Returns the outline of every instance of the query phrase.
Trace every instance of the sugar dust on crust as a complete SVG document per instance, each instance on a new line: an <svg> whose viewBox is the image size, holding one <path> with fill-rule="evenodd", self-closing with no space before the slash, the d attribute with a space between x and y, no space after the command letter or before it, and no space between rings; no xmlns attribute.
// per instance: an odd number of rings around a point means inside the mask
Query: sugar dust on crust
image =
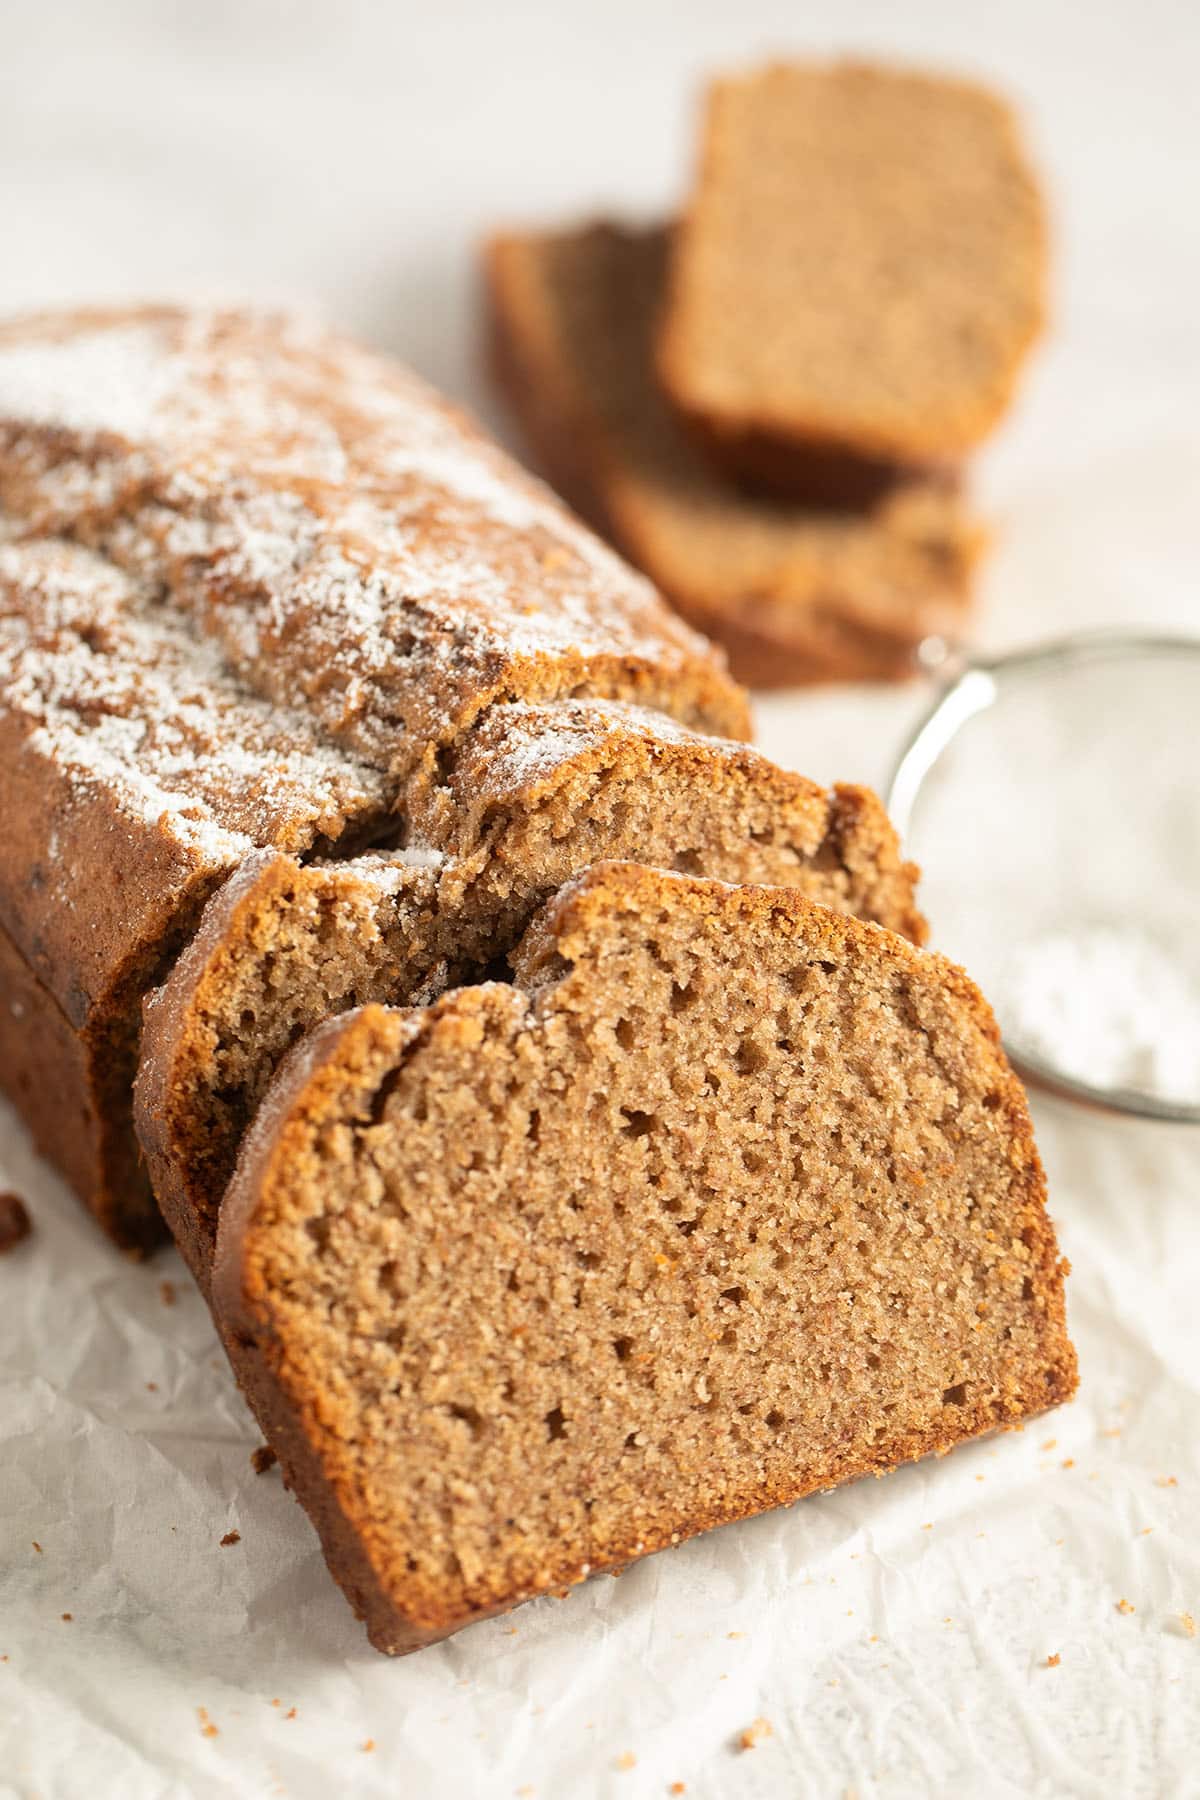
<svg viewBox="0 0 1200 1800"><path fill-rule="evenodd" d="M218 643L230 668L269 699L303 701L333 741L386 764L461 729L478 697L613 690L733 735L746 735L745 705L701 641L664 607L654 592L470 423L407 372L334 336L266 314L166 310L149 314L51 315L0 328L0 505L36 530L86 544L128 574L156 583ZM115 355L123 378L107 381L96 367ZM97 376L86 403L77 398L87 371Z"/></svg>

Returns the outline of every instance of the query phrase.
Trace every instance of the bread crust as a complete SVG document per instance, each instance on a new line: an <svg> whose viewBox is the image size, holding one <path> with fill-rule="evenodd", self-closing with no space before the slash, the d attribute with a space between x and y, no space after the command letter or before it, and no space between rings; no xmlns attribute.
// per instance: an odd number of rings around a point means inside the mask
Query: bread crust
<svg viewBox="0 0 1200 1800"><path fill-rule="evenodd" d="M24 1119L40 1154L59 1171L119 1247L138 1257L162 1243L165 1234L136 1145L128 1104L135 1049L115 1031L76 1029L8 936L0 927L0 1085Z"/></svg>

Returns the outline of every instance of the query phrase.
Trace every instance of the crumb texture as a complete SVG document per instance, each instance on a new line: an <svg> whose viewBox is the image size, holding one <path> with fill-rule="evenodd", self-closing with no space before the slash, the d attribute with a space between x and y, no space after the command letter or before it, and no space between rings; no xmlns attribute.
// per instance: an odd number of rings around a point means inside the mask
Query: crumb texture
<svg viewBox="0 0 1200 1800"><path fill-rule="evenodd" d="M610 864L571 884L533 923L515 959L516 983L457 990L416 1014L370 1007L327 1029L284 1069L256 1123L222 1216L215 1298L252 1400L323 1527L327 1553L383 1648L397 1649L704 1529L1039 1412L1074 1390L1074 1358L1063 1327L1061 1273L1024 1099L977 993L942 961L791 894L742 889Z"/></svg>
<svg viewBox="0 0 1200 1800"><path fill-rule="evenodd" d="M925 929L913 898L915 870L901 859L894 834L876 798L865 790L845 786L830 793L776 768L749 747L696 736L664 719L622 704L574 703L494 708L414 800L408 829L422 834L424 847L305 867L286 857L254 857L210 903L195 942L148 1005L137 1094L138 1125L160 1202L203 1287L207 1285L217 1214L241 1138L283 1053L324 1019L368 1000L408 1004L500 967L539 905L567 880L600 859L624 859L728 881L792 887L829 906L871 919L919 940Z"/></svg>

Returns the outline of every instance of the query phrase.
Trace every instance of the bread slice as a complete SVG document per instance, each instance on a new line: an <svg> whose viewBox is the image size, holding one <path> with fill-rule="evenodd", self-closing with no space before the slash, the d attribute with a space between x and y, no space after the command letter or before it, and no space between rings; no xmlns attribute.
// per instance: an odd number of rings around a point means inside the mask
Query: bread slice
<svg viewBox="0 0 1200 1800"><path fill-rule="evenodd" d="M720 478L688 440L657 389L652 344L666 274L667 233L597 225L575 231L499 236L488 245L485 261L493 367L546 473L564 495L648 574L685 616L724 645L738 677L759 688L835 679L899 679L913 672L917 647L929 636L961 637L983 534L943 479L901 482L864 510L830 510L751 497Z"/></svg>
<svg viewBox="0 0 1200 1800"><path fill-rule="evenodd" d="M381 1651L404 1652L481 1617L741 1517L1014 1423L1070 1396L1077 1374L1064 1323L1062 1274L1023 1092L1004 1059L992 1016L972 985L945 961L784 889L732 887L627 865L606 865L566 888L532 925L515 960L515 982L454 990L424 1010L364 1008L325 1025L282 1068L246 1142L220 1221L213 1299L239 1377L291 1485L318 1525L329 1565Z"/></svg>
<svg viewBox="0 0 1200 1800"><path fill-rule="evenodd" d="M902 860L892 827L874 795L846 785L829 792L775 767L748 746L700 737L632 706L575 702L494 708L414 804L409 821L418 846L328 865L268 853L252 857L209 904L196 936L164 984L147 1002L135 1106L138 1132L160 1205L203 1291L208 1290L219 1208L241 1138L277 1064L296 1039L332 1015L368 1001L410 1004L504 962L540 904L569 878L601 858L624 858L731 880L793 886L812 898L921 940L925 927L914 900L915 869Z"/></svg>
<svg viewBox="0 0 1200 1800"><path fill-rule="evenodd" d="M1041 197L1009 108L991 91L970 83L847 60L830 64L777 64L713 84L707 104L697 185L676 240L658 343L658 369L668 397L724 466L801 492L822 457L916 466L953 463L981 441L1006 411L1023 357L1043 324L1048 238Z"/></svg>

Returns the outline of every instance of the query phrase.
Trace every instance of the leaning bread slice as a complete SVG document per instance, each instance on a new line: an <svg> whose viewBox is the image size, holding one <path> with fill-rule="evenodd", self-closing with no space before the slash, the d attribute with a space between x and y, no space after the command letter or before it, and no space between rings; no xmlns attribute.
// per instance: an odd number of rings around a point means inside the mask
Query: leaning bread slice
<svg viewBox="0 0 1200 1800"><path fill-rule="evenodd" d="M532 925L515 960L516 980L452 991L424 1010L365 1008L325 1025L282 1068L250 1132L220 1217L213 1303L242 1384L297 1494L318 1525L329 1564L379 1649L395 1653L703 1530L1013 1423L1067 1398L1076 1386L1058 1255L1023 1092L1006 1063L990 1013L971 983L943 960L783 889L731 887L627 865L601 865L559 894Z"/></svg>
<svg viewBox="0 0 1200 1800"><path fill-rule="evenodd" d="M300 1036L333 1014L372 1000L406 1005L480 973L514 946L537 907L575 873L601 859L623 858L728 879L798 887L812 898L921 940L925 927L914 900L915 869L904 861L879 800L867 790L842 785L830 792L776 767L750 746L697 736L661 717L622 704L571 703L493 708L428 784L413 793L408 825L421 847L320 865L268 853L250 858L209 904L198 932L162 989L147 1002L135 1102L137 1126L157 1199L203 1290L207 1291L219 1205L246 1127L280 1058Z"/></svg>
<svg viewBox="0 0 1200 1800"><path fill-rule="evenodd" d="M664 286L669 234L601 224L584 229L495 237L485 261L493 366L542 466L558 490L643 569L686 617L722 642L738 677L759 688L838 679L899 679L914 672L916 650L927 636L961 637L984 533L944 478L895 481L870 505L844 510L758 498L723 480L689 441L657 387L653 365L654 330Z"/></svg>
<svg viewBox="0 0 1200 1800"><path fill-rule="evenodd" d="M715 83L709 94L698 183L675 243L657 362L668 396L724 465L802 492L824 457L921 466L956 460L975 447L1006 411L1021 363L1042 322L1045 304L1046 232L1042 200L1012 113L997 95L975 84L847 60L830 64L778 64Z"/></svg>

